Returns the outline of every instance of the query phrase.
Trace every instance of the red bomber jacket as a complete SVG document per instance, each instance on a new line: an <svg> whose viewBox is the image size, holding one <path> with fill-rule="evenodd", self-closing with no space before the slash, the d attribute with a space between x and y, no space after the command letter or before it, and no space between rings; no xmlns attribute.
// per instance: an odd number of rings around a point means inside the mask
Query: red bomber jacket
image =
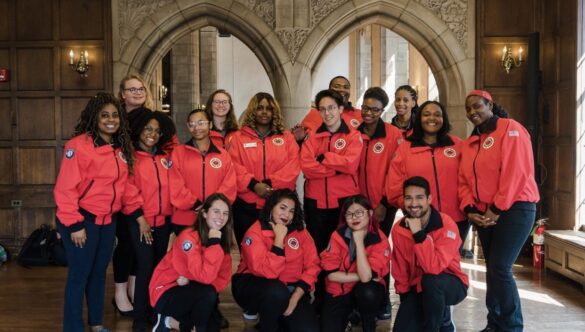
<svg viewBox="0 0 585 332"><path fill-rule="evenodd" d="M203 245L200 238L199 233L191 228L186 228L175 240L171 249L156 267L153 273L149 286L150 303L154 308L160 296L169 289L178 286L176 280L181 276L193 281L208 285L213 285L218 293L222 291L230 282L232 274L232 261L230 253L225 253L221 247L219 239L209 239L207 246Z"/></svg>
<svg viewBox="0 0 585 332"><path fill-rule="evenodd" d="M377 124L375 132L371 137L365 133L365 124L360 125L358 129L362 134L362 138L364 142L363 148L361 154L359 169L359 186L361 194L367 197L375 208L382 202L385 195L385 182L389 169L390 163L399 145L403 140L402 132L395 127L385 122L380 119Z"/></svg>
<svg viewBox="0 0 585 332"><path fill-rule="evenodd" d="M443 142L438 142L436 146L432 147L423 142L407 140L399 147L391 164L386 186L386 196L390 204L399 208L404 208L403 195L403 182L413 176L422 176L429 182L432 199L432 205L439 211L445 213L458 222L466 220L465 216L459 207L458 186L458 175L461 156L461 139L453 135L448 135Z"/></svg>
<svg viewBox="0 0 585 332"><path fill-rule="evenodd" d="M323 209L337 208L340 204L338 200L360 193L357 181L359 164L363 143L361 135L358 131L349 128L342 119L341 125L337 132L330 133L324 123L303 144L301 150L301 168L305 177L305 197L316 200L318 208Z"/></svg>
<svg viewBox="0 0 585 332"><path fill-rule="evenodd" d="M395 280L395 287L396 293L401 294L407 293L412 287L416 287L417 292L422 292L421 281L423 274L437 275L442 273L446 273L456 276L467 286L469 285L468 276L461 271L459 248L461 241L457 225L449 216L430 207L430 217L425 229L414 234L405 226L404 217L392 229L391 236L393 244L392 259L392 275Z"/></svg>
<svg viewBox="0 0 585 332"><path fill-rule="evenodd" d="M236 174L229 154L223 149L216 147L211 140L207 153L203 155L200 150L194 146L193 139L187 143L176 147L172 155L172 165L169 176L171 202L174 208L172 218L173 223L179 225L192 225L196 218L195 208L199 207L208 196L217 192L222 192L232 203L236 197Z"/></svg>
<svg viewBox="0 0 585 332"><path fill-rule="evenodd" d="M289 229L288 233L284 240L284 249L273 246L274 238L274 233L271 226L261 221L256 221L247 231L242 242L241 251L241 260L236 273L248 273L260 277L271 279L277 279L289 286L300 287L306 292L313 290L318 275L320 271L319 259L314 242L307 230L303 228L299 230Z"/></svg>
<svg viewBox="0 0 585 332"><path fill-rule="evenodd" d="M522 125L512 119L498 118L495 114L489 121L489 130L485 133L480 134L476 127L470 137L463 141L462 148L462 154L459 171L459 188L460 208L467 212L485 212L489 207L496 215L510 208L516 201L538 202L540 198L534 175L534 160L529 133Z"/></svg>
<svg viewBox="0 0 585 332"><path fill-rule="evenodd" d="M57 207L56 215L60 222L74 232L83 229L83 216L80 210L84 210L95 216L95 223L99 225L106 225L111 223L113 214L119 212L124 205L133 217L139 217L143 214L140 208L143 202L136 188L128 182L128 168L126 159L119 146L107 144L100 136L93 137L87 134L80 134L67 142L64 155L54 189L54 196Z"/></svg>
<svg viewBox="0 0 585 332"><path fill-rule="evenodd" d="M349 249L351 238L351 230L346 225L333 232L328 246L320 255L322 268L327 274L339 271L350 273L357 273L357 260L351 258ZM390 272L390 246L387 238L380 229L375 233L368 233L364 240L364 245L366 250L366 254L372 273L372 278L383 285L387 286L383 277ZM340 283L332 281L326 278L326 291L334 297L347 294L351 292L356 283Z"/></svg>
<svg viewBox="0 0 585 332"><path fill-rule="evenodd" d="M236 168L238 189L238 196L247 203L255 203L258 210L264 206L265 199L256 195L253 189L258 182L266 183L275 189L282 189L287 188L294 191L300 170L298 145L290 132L286 131L282 134L271 134L261 139L253 128L246 126L232 135L229 152Z"/></svg>

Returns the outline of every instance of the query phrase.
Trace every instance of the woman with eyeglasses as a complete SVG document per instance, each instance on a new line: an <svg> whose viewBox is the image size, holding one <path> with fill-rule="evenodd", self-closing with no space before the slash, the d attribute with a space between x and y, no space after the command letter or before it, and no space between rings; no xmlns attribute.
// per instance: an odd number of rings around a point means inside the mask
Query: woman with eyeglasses
<svg viewBox="0 0 585 332"><path fill-rule="evenodd" d="M133 248L136 255L136 277L134 303L134 314L133 331L146 331L147 323L150 312L148 290L148 286L154 268L166 254L171 230L170 219L172 209L170 201L169 178L169 172L171 165L170 157L163 148L167 141L171 139L169 131L165 132L160 119L167 116L160 112L150 112L147 116L139 118L132 125L132 133L131 137L134 145L136 162L134 169L134 174L129 177L129 182L137 187L144 202L142 208L145 218L129 221L129 227Z"/></svg>
<svg viewBox="0 0 585 332"><path fill-rule="evenodd" d="M213 142L217 147L226 148L228 147L230 136L239 129L237 120L232 102L231 96L225 89L220 89L213 92L208 98L205 109L212 121L212 126L210 136Z"/></svg>
<svg viewBox="0 0 585 332"><path fill-rule="evenodd" d="M356 195L346 199L342 206L338 228L332 235L327 247L320 255L322 268L326 276L326 291L321 318L321 332L333 332L344 331L348 323L348 316L354 308L360 313L363 332L374 332L376 328L376 313L384 301L384 297L388 297L387 282L383 276L388 275L390 271L390 247L388 238L378 226L373 207L364 195Z"/></svg>
<svg viewBox="0 0 585 332"><path fill-rule="evenodd" d="M398 146L403 138L402 131L380 119L389 101L388 95L381 87L371 87L365 93L361 109L363 122L358 128L361 133L364 144L361 155L359 170L359 181L360 191L372 204L374 211L374 216L379 223L380 228L387 237L389 236L397 209L389 205L385 193L385 180L389 170L390 162ZM378 319L382 320L391 319L391 307L388 293L384 300L384 304L378 315ZM386 285L389 285L389 273L384 276Z"/></svg>
<svg viewBox="0 0 585 332"><path fill-rule="evenodd" d="M395 94L394 107L395 105L396 115L391 119L391 124L398 128L403 132L405 137L410 134L413 128L415 116L418 108L417 99L418 101L418 96L416 90L409 85L402 85L396 89Z"/></svg>
<svg viewBox="0 0 585 332"><path fill-rule="evenodd" d="M291 190L295 189L297 178L300 172L300 167L298 154L299 150L297 143L291 133L285 129L283 116L279 105L272 95L261 91L252 97L243 115L242 122L242 128L232 136L229 152L236 167L238 180L238 197L234 203L235 219L234 230L237 243L240 245L245 232L257 219L266 199L273 190L287 188Z"/></svg>
<svg viewBox="0 0 585 332"><path fill-rule="evenodd" d="M115 285L115 293L112 304L116 312L124 316L132 316L134 297L136 266L136 259L130 233L129 226L136 221L120 212L116 232L117 242L112 259ZM126 113L129 126L131 130L131 136L138 137L144 126L138 128L135 123L144 121L152 116L154 104L148 87L140 76L133 74L129 74L120 81L118 92L118 97ZM157 117L160 126L167 136L162 147L169 155L178 143L174 123L167 115Z"/></svg>

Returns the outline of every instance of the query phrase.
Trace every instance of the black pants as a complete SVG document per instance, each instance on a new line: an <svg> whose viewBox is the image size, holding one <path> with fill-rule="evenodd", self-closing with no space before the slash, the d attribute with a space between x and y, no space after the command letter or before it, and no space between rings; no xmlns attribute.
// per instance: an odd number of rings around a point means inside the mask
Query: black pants
<svg viewBox="0 0 585 332"><path fill-rule="evenodd" d="M460 237L462 242L461 245L461 249L463 246L465 241L471 227L471 223L467 220L463 220L456 223L458 228Z"/></svg>
<svg viewBox="0 0 585 332"><path fill-rule="evenodd" d="M382 302L385 295L386 289L382 284L374 281L366 283L358 282L350 293L334 297L328 293L325 296L321 318L321 332L335 332L344 331L348 323L348 315L356 308L360 313L362 321L362 328L364 332L374 332L376 328L376 313Z"/></svg>
<svg viewBox="0 0 585 332"><path fill-rule="evenodd" d="M414 288L409 292L401 296L401 301L393 328L393 331L399 332L404 331L408 332L425 331L429 331L436 332L443 324L445 311L447 306L455 305L462 301L467 295L467 288L460 279L453 275L445 273L434 275L427 274L423 275L421 283L422 287L422 292L418 294Z"/></svg>
<svg viewBox="0 0 585 332"><path fill-rule="evenodd" d="M232 289L233 297L240 307L249 312L257 312L260 316L260 320L258 328L260 332L276 332L282 330L290 332L315 332L319 330L318 323L311 303L309 294L305 294L299 301L294 311L288 316L282 316L288 306L291 294L294 289L291 289L277 279L268 279L255 276L248 274L235 274L232 279Z"/></svg>
<svg viewBox="0 0 585 332"><path fill-rule="evenodd" d="M145 242L140 240L140 228L137 221L130 222L130 231L133 247L136 254L136 266L137 264L134 305L134 319L133 328L136 330L143 330L146 328L150 310L149 289L148 289L151 277L155 267L166 254L170 235L170 219L166 218L165 224L152 229L153 242L151 246Z"/></svg>
<svg viewBox="0 0 585 332"><path fill-rule="evenodd" d="M118 213L116 229L116 233L117 243L113 253L112 261L114 278L115 283L123 283L128 282L128 276L136 274L135 255L130 234L129 225L132 221L130 217L121 213Z"/></svg>
<svg viewBox="0 0 585 332"><path fill-rule="evenodd" d="M241 248L241 243L243 239L246 232L253 223L258 220L260 211L256 209L256 204L251 204L244 201L237 197L233 205L234 229L235 238L239 248Z"/></svg>
<svg viewBox="0 0 585 332"><path fill-rule="evenodd" d="M392 206L388 206L385 218L380 224L380 228L387 238L389 237L394 221L396 214L398 209ZM382 303L383 308L390 304L390 295L388 291L390 283L390 272L383 277L387 286L385 296Z"/></svg>
<svg viewBox="0 0 585 332"><path fill-rule="evenodd" d="M181 332L190 332L194 326L197 332L215 332L219 331L219 327L215 319L210 319L217 301L217 293L214 287L210 285L204 285L191 280L188 285L182 286L176 286L166 291L157 302L155 308L156 312L165 316L169 316L179 321Z"/></svg>

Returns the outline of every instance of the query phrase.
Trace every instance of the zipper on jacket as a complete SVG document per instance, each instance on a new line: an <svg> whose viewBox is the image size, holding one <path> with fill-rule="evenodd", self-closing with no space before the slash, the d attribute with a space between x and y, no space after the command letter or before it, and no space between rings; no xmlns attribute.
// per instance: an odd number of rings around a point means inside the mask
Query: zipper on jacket
<svg viewBox="0 0 585 332"><path fill-rule="evenodd" d="M156 160L156 157L154 156L152 157L155 170L157 177L158 186L159 206L159 210L158 214L154 217L154 227L156 227L156 217L161 215L162 213L162 187L160 178L159 171Z"/></svg>
<svg viewBox="0 0 585 332"><path fill-rule="evenodd" d="M202 153L202 168L203 166L202 175L202 196L201 198L202 202L204 201L206 197L205 192L205 177L206 165L205 161L206 155L203 155Z"/></svg>
<svg viewBox="0 0 585 332"><path fill-rule="evenodd" d="M116 192L115 185L119 178L120 173L119 164L116 155L116 151L117 150L113 149L114 159L116 163L116 167L117 173L116 179L113 183L112 185L113 189L113 196L112 201L110 207L110 213L108 214L112 214L113 210L113 206L116 198ZM106 224L105 223L105 217L102 221L102 225Z"/></svg>
<svg viewBox="0 0 585 332"><path fill-rule="evenodd" d="M431 156L432 160L433 170L435 181L436 188L437 192L438 210L441 211L442 211L441 202L440 190L437 172L436 168L435 153L434 155L435 149L433 148L431 148Z"/></svg>
<svg viewBox="0 0 585 332"><path fill-rule="evenodd" d="M370 200L368 181L368 175L367 168L369 152L370 139L368 139L367 142L365 151L366 151L364 167L363 171L364 173L365 191L366 195Z"/></svg>
<svg viewBox="0 0 585 332"><path fill-rule="evenodd" d="M327 210L329 208L328 197L328 177L325 177L325 194L326 206ZM332 151L330 149L331 138L332 136L331 134L328 138L327 150L328 152Z"/></svg>
<svg viewBox="0 0 585 332"><path fill-rule="evenodd" d="M265 142L265 138L266 137L262 138L263 156L263 180L266 180L266 155Z"/></svg>
<svg viewBox="0 0 585 332"><path fill-rule="evenodd" d="M473 163L473 170L475 181L475 187L477 199L478 203L480 200L478 186L478 181L476 169L476 161L478 157L480 151L481 145L481 136L478 145L478 149L475 157Z"/></svg>
<svg viewBox="0 0 585 332"><path fill-rule="evenodd" d="M95 180L93 179L92 179L89 184L80 196L78 200L79 201L81 201L82 197L83 199L89 191L93 185Z"/></svg>

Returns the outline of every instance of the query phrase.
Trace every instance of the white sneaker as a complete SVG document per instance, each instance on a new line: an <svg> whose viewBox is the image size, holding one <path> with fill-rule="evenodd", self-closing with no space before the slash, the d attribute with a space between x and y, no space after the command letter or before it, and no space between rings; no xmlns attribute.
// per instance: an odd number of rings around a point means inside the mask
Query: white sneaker
<svg viewBox="0 0 585 332"><path fill-rule="evenodd" d="M258 319L258 313L254 313L247 311L243 311L242 315L245 320L254 321Z"/></svg>

